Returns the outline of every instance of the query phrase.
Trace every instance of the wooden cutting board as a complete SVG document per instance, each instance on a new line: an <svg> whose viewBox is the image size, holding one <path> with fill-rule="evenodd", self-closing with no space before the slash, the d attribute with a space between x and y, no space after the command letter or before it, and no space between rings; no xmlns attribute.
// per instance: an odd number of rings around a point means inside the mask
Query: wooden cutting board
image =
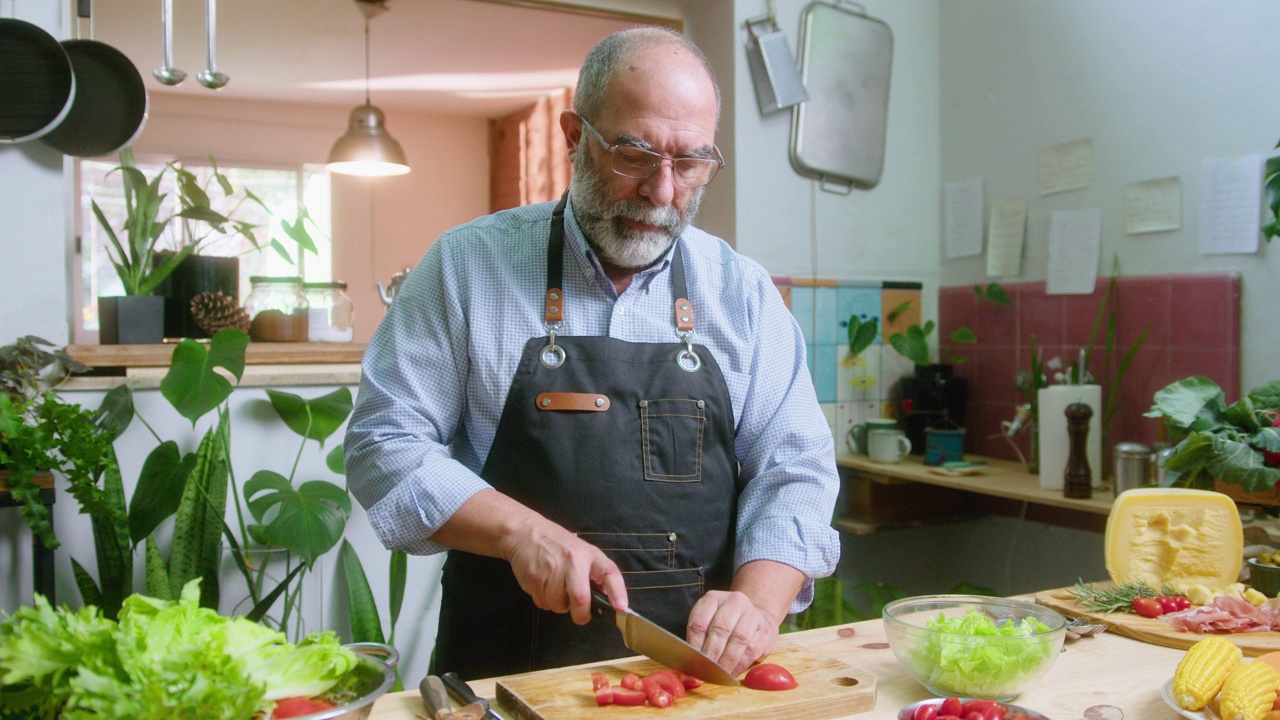
<svg viewBox="0 0 1280 720"><path fill-rule="evenodd" d="M625 673L632 672L642 676L663 668L658 663L642 658L621 660L617 663L591 669L573 668L544 671L500 678L496 682L496 695L500 709L518 720L627 720L639 718L670 720L734 718L769 720L818 720L844 716L874 710L876 694L876 678L865 671L856 671L846 664L782 640L765 660L786 667L800 684L792 690L772 692L705 684L677 700L674 706L661 709L644 706L597 706L592 688L591 671L604 672L615 686Z"/></svg>
<svg viewBox="0 0 1280 720"><path fill-rule="evenodd" d="M1144 617L1134 613L1118 612L1107 614L1086 611L1078 605L1070 587L1036 593L1036 603L1052 608L1070 617L1084 617L1095 623L1101 623L1109 626L1109 631L1147 643L1185 650L1208 634L1179 632L1162 620ZM1267 652L1280 650L1280 632L1267 631L1263 632L1227 633L1221 634L1240 647L1245 656L1255 657Z"/></svg>

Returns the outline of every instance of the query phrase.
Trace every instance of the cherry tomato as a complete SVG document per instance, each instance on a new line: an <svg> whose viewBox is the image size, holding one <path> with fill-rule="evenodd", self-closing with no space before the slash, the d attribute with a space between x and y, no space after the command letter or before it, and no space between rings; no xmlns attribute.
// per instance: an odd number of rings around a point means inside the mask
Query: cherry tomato
<svg viewBox="0 0 1280 720"><path fill-rule="evenodd" d="M937 720L966 720L960 716L952 715L939 715Z"/></svg>
<svg viewBox="0 0 1280 720"><path fill-rule="evenodd" d="M963 710L966 715L971 712L977 712L981 713L992 707L998 706L997 702L993 700L979 699L973 699L963 703Z"/></svg>
<svg viewBox="0 0 1280 720"><path fill-rule="evenodd" d="M612 687L613 694L612 698L613 704L628 706L639 706L645 704L647 697L645 691L638 689L633 689L622 687Z"/></svg>
<svg viewBox="0 0 1280 720"><path fill-rule="evenodd" d="M963 702L957 697L946 697L939 708L938 716L944 716L948 715L955 716L962 716L963 710Z"/></svg>
<svg viewBox="0 0 1280 720"><path fill-rule="evenodd" d="M1189 609L1191 606L1191 601L1185 596L1173 596L1175 607L1175 611L1181 611Z"/></svg>
<svg viewBox="0 0 1280 720"><path fill-rule="evenodd" d="M926 704L917 707L912 717L912 720L937 720L938 714L938 709L936 705Z"/></svg>
<svg viewBox="0 0 1280 720"><path fill-rule="evenodd" d="M598 706L604 706L612 704L614 701L613 694L615 689L607 685L595 689L595 699Z"/></svg>
<svg viewBox="0 0 1280 720"><path fill-rule="evenodd" d="M746 687L757 690L788 690L797 687L798 683L789 671L778 665L771 663L764 663L752 667L743 678L743 683Z"/></svg>
<svg viewBox="0 0 1280 720"><path fill-rule="evenodd" d="M983 711L982 716L982 720L1005 720L1005 715L1004 708L998 704L997 704Z"/></svg>
<svg viewBox="0 0 1280 720"><path fill-rule="evenodd" d="M1158 596L1156 599L1160 606L1163 613L1175 612L1177 609L1177 603L1173 596Z"/></svg>
<svg viewBox="0 0 1280 720"><path fill-rule="evenodd" d="M1155 598L1140 597L1133 600L1133 608L1136 613L1148 618L1157 618L1164 612L1159 602Z"/></svg>
<svg viewBox="0 0 1280 720"><path fill-rule="evenodd" d="M977 711L969 711L963 716L965 720L983 720L982 713Z"/></svg>
<svg viewBox="0 0 1280 720"><path fill-rule="evenodd" d="M605 674L601 673L591 673L591 676L593 684L593 690L599 690L602 688L607 688L610 686L610 682Z"/></svg>
<svg viewBox="0 0 1280 720"><path fill-rule="evenodd" d="M299 717L332 709L336 706L326 702L303 697L291 697L282 699L276 702L276 706L272 713L272 718L288 718Z"/></svg>

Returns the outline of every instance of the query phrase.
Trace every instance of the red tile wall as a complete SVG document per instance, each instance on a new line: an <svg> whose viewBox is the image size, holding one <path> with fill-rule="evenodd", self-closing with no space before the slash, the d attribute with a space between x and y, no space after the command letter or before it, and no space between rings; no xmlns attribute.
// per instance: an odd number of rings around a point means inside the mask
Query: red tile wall
<svg viewBox="0 0 1280 720"><path fill-rule="evenodd" d="M1151 406L1154 393L1171 382L1193 375L1206 375L1223 388L1228 404L1240 398L1240 278L1231 274L1118 277L1107 311L1115 310L1115 333L1110 376L1114 378L1122 357L1145 327L1148 333L1117 389L1119 403L1104 434L1106 450L1118 442L1131 441L1149 445L1163 438L1159 421L1142 416ZM943 287L939 297L939 317L944 361L957 354L967 360L955 366L955 374L969 379L966 452L1011 460L1020 459L1003 435L1002 422L1012 420L1018 407L1028 398L1014 389L1014 373L1030 367L1032 337L1044 360L1061 356L1064 366L1076 359L1088 340L1110 279L1102 277L1091 295L1046 295L1044 281L1001 284L1013 305L1008 308L980 300L971 285ZM1104 377L1106 324L1105 317L1094 346L1090 369L1095 376ZM976 345L957 346L944 342L955 328L967 324L979 339ZM1015 440L1025 454L1028 449L1028 434L1023 431ZM1116 383L1103 380L1104 400Z"/></svg>

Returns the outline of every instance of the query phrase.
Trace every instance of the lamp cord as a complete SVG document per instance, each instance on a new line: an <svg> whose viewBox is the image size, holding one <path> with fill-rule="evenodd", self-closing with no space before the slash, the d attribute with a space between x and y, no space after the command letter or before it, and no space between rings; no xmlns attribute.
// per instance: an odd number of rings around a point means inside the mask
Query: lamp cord
<svg viewBox="0 0 1280 720"><path fill-rule="evenodd" d="M366 16L364 25L365 63L365 77L366 105L370 105L370 74L369 70L370 62L369 37L369 21Z"/></svg>

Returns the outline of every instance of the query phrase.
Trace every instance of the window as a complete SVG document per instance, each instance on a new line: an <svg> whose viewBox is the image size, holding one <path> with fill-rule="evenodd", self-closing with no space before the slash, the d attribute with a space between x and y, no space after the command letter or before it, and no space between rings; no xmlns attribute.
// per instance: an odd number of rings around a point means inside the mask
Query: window
<svg viewBox="0 0 1280 720"><path fill-rule="evenodd" d="M199 251L203 255L236 256L240 261L240 303L250 294L250 275L298 275L311 282L332 280L332 256L329 178L322 165L306 165L292 168L272 167L219 167L236 192L226 197L212 178L213 168L206 162L183 162L181 167L193 173L208 193L213 210L257 226L252 230L260 248L241 235L212 232L202 240ZM93 213L90 201L95 201L117 233L124 223L124 200L120 172L110 172L118 163L87 160L78 162L79 270L74 279L76 320L74 327L75 342L95 342L98 328L97 297L123 294L123 288L108 254L110 240ZM317 247L317 254L303 253L280 227L281 220L295 220L300 198L314 224L307 227ZM182 222L176 219L166 227L166 233L157 244L159 250L172 250L184 243ZM159 217L167 217L176 208L175 174L166 173L160 189L166 196ZM138 158L137 167L151 180L164 168L164 160ZM270 246L274 239L297 261L296 266ZM270 209L269 213L244 194L246 187ZM200 224L195 236L203 235L207 226Z"/></svg>

